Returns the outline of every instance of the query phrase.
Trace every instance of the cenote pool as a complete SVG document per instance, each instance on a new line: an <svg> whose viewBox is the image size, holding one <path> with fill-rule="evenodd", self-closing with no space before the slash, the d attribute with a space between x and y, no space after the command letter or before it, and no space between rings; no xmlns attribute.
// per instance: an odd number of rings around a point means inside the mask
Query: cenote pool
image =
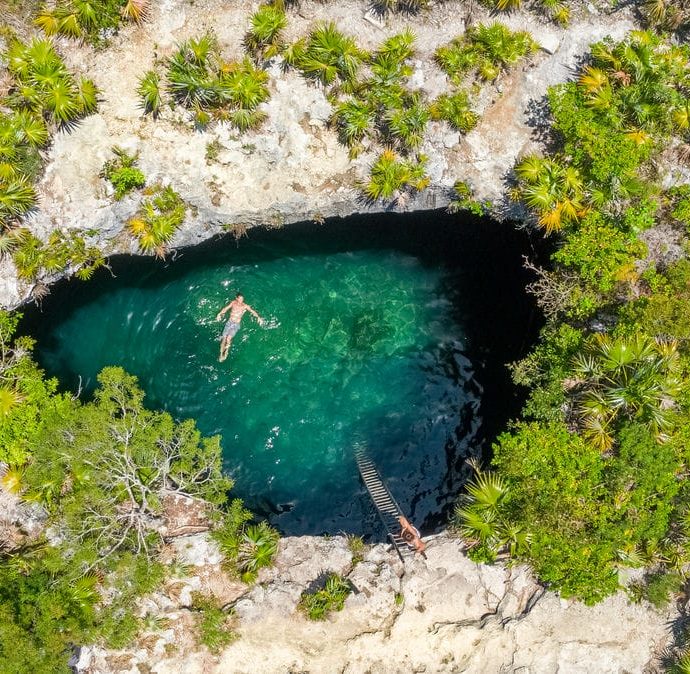
<svg viewBox="0 0 690 674"><path fill-rule="evenodd" d="M82 385L85 397L93 390L97 372L106 365L120 365L138 377L151 407L165 409L178 418L193 417L204 434L221 434L225 464L236 483L234 493L287 534L352 532L377 537L376 514L358 478L353 449L364 445L404 510L426 532L441 524L467 474L466 458L482 453L520 404L503 364L524 355L535 333L531 300L525 295L521 256L529 242L507 225L432 212L405 216L388 215L253 231L239 242L228 236L199 248L178 252L175 261L125 257L112 260L113 277L107 271L88 284L73 280L57 285L40 309L26 309L22 329L37 338L37 360L69 390ZM239 290L268 323L262 329L247 313L226 362L217 362L221 325L214 316Z"/></svg>

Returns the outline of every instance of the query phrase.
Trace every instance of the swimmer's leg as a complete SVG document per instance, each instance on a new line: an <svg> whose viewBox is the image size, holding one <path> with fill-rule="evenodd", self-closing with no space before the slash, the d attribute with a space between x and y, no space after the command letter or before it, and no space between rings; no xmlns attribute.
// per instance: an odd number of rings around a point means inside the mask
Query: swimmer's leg
<svg viewBox="0 0 690 674"><path fill-rule="evenodd" d="M229 340L227 337L223 337L221 341L219 358L219 362L223 362L226 359L229 345Z"/></svg>
<svg viewBox="0 0 690 674"><path fill-rule="evenodd" d="M231 344L232 340L232 336L228 336L223 339L221 346L221 350L219 360L219 362L223 362L227 357Z"/></svg>

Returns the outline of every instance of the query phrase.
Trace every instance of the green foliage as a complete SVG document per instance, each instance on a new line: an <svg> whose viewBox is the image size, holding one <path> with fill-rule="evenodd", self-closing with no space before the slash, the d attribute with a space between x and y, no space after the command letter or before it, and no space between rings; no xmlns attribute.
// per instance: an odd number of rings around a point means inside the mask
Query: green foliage
<svg viewBox="0 0 690 674"><path fill-rule="evenodd" d="M33 461L23 473L27 496L39 502L61 520L66 542L80 541L102 560L124 549L150 556L161 541L152 522L162 514L164 494L183 493L219 505L223 503L232 481L222 476L219 438L202 439L192 420L175 423L168 414L148 411L143 406L144 393L137 386L136 379L119 368L106 368L99 375L100 388L96 391L93 403L72 409L70 414L45 415L33 449Z"/></svg>
<svg viewBox="0 0 690 674"><path fill-rule="evenodd" d="M93 82L84 78L77 80L68 70L49 40L34 39L28 44L11 37L3 55L9 76L9 89L7 95L0 98L0 231L10 227L36 206L36 194L32 183L38 175L41 165L40 149L49 142L49 125L68 126L82 117L93 113L97 106L97 90Z"/></svg>
<svg viewBox="0 0 690 674"><path fill-rule="evenodd" d="M386 14L390 12L417 13L428 5L428 0L374 0L373 5L381 14Z"/></svg>
<svg viewBox="0 0 690 674"><path fill-rule="evenodd" d="M117 28L123 19L138 22L145 18L148 7L148 0L58 0L54 7L44 7L34 21L35 25L42 29L47 36L59 35L75 39L81 38L97 44L105 30Z"/></svg>
<svg viewBox="0 0 690 674"><path fill-rule="evenodd" d="M466 133L475 127L479 120L479 115L471 110L470 105L469 97L465 91L457 91L451 94L443 94L436 99L431 105L430 112L433 119L442 119L446 121L455 129L463 133Z"/></svg>
<svg viewBox="0 0 690 674"><path fill-rule="evenodd" d="M354 82L360 66L366 57L366 53L358 48L354 39L341 33L333 22L317 25L303 42L297 43L287 55L288 63L301 71L305 77L313 78L325 85L330 85L337 81L346 82Z"/></svg>
<svg viewBox="0 0 690 674"><path fill-rule="evenodd" d="M139 83L136 91L140 98L142 107L145 114L150 113L155 118L159 115L162 104L162 97L160 80L160 76L154 70L149 70L139 79Z"/></svg>
<svg viewBox="0 0 690 674"><path fill-rule="evenodd" d="M429 182L425 172L425 158L421 157L417 163L398 159L394 152L386 149L372 167L370 181L363 188L364 193L372 200L393 198L403 190L408 187L418 191L424 189Z"/></svg>
<svg viewBox="0 0 690 674"><path fill-rule="evenodd" d="M570 16L570 10L566 3L566 0L537 0L536 2L530 3L530 7L538 10L562 26L567 26ZM495 10L508 12L520 8L522 4L522 0L482 0L482 3Z"/></svg>
<svg viewBox="0 0 690 674"><path fill-rule="evenodd" d="M643 0L642 5L644 15L647 21L651 26L663 31L673 31L686 29L690 24L690 9L683 0Z"/></svg>
<svg viewBox="0 0 690 674"><path fill-rule="evenodd" d="M647 425L651 433L661 442L667 440L675 422L674 405L682 387L680 358L675 342L655 341L640 335L628 338L613 338L608 335L597 334L574 359L574 371L579 381L572 393L577 401L577 414L583 426L583 435L595 446L604 451L610 449L614 443L614 426L622 417Z"/></svg>
<svg viewBox="0 0 690 674"><path fill-rule="evenodd" d="M645 257L647 250L645 245L630 231L621 231L610 219L597 212L590 212L582 220L551 258L566 272L574 271L577 275L581 289L576 300L576 306L571 310L576 314L584 315L595 307L601 306L611 302L618 295L625 295L625 289L638 280L639 276L636 270L636 263Z"/></svg>
<svg viewBox="0 0 690 674"><path fill-rule="evenodd" d="M690 557L687 466L690 429L687 415L690 399L687 341L690 337L690 264L686 258L668 263L653 235L644 238L656 244L648 250L640 235L667 220L675 236L686 234L690 192L682 186L665 192L655 183L657 153L674 138L684 140L689 48L664 41L651 33L634 31L621 43L608 40L592 45L590 59L580 68L575 81L552 87L548 94L553 123L553 151L546 157L526 156L516 164L513 197L524 202L544 231L559 233L548 272L528 263L538 278L529 286L549 318L536 350L512 367L514 382L531 388L523 414L526 419L498 439L492 464L506 496L489 507L470 499L457 513L465 534L476 542L473 555L489 560L497 554L500 525L507 521L532 537L529 545L512 554L531 563L540 578L562 594L593 603L618 589L618 566L647 566L650 585L631 588L636 597L648 592L655 604L663 601ZM460 74L477 65L470 52L459 49L441 53Z"/></svg>
<svg viewBox="0 0 690 674"><path fill-rule="evenodd" d="M480 202L475 199L471 187L466 183L462 181L456 181L453 187L453 197L450 202L447 209L449 213L457 213L461 211L468 211L474 215L479 216L485 215L491 206L489 201Z"/></svg>
<svg viewBox="0 0 690 674"><path fill-rule="evenodd" d="M348 548L352 555L352 564L354 565L360 563L364 558L364 554L367 548L362 537L352 534L348 534L347 537Z"/></svg>
<svg viewBox="0 0 690 674"><path fill-rule="evenodd" d="M518 162L515 169L518 180L517 194L527 205L538 213L539 217L538 223L548 235L559 230L568 225L576 222L586 214L583 203L584 187L579 171L571 166L565 166L554 160L537 157L536 155L528 155Z"/></svg>
<svg viewBox="0 0 690 674"><path fill-rule="evenodd" d="M682 577L677 573L670 572L662 572L647 574L641 582L635 583L631 589L635 600L639 602L640 600L645 599L658 609L662 609L666 607L671 599L671 595L680 591L682 583Z"/></svg>
<svg viewBox="0 0 690 674"><path fill-rule="evenodd" d="M282 47L282 30L288 25L284 9L273 4L261 5L251 18L251 28L245 36L245 46L256 59L266 59L277 55Z"/></svg>
<svg viewBox="0 0 690 674"><path fill-rule="evenodd" d="M501 477L491 472L483 472L477 467L475 477L466 487L466 493L460 500L454 512L453 522L470 548L470 556L476 561L490 562L495 560L498 553L505 549L513 555L520 555L530 545L531 535L520 526L508 520L505 503L509 498L509 489Z"/></svg>
<svg viewBox="0 0 690 674"><path fill-rule="evenodd" d="M204 645L214 654L218 654L228 645L239 637L228 625L229 616L219 605L217 600L212 596L206 596L197 592L192 595L193 602L192 607L194 611L198 612L197 625L197 636L199 643Z"/></svg>
<svg viewBox="0 0 690 674"><path fill-rule="evenodd" d="M271 564L276 553L279 537L278 533L265 522L255 525L248 525L252 518L252 514L244 508L241 500L235 498L224 515L223 523L212 533L226 559L226 569L233 575L237 575L245 582L250 583L254 582L260 569Z"/></svg>
<svg viewBox="0 0 690 674"><path fill-rule="evenodd" d="M166 244L171 241L177 229L183 223L186 213L186 205L179 195L169 186L165 187L157 186L152 188L153 196L144 200L139 211L128 223L128 228L131 234L137 238L141 250L148 253L152 252L158 257L164 257L166 252Z"/></svg>
<svg viewBox="0 0 690 674"><path fill-rule="evenodd" d="M90 114L95 110L97 90L93 82L84 79L77 81L56 52L50 40L33 39L29 44L16 40L11 41L4 57L7 63L8 70L14 81L14 85L9 94L8 98L11 108L29 110L58 125L67 125L86 115Z"/></svg>
<svg viewBox="0 0 690 674"><path fill-rule="evenodd" d="M105 259L100 249L94 246L89 246L79 232L75 231L66 234L61 231L55 231L50 234L47 242L43 242L26 230L13 230L14 244L12 248L12 255L19 278L27 280L34 280L41 272L54 273L72 270L80 280L89 280L97 269L105 265Z"/></svg>
<svg viewBox="0 0 690 674"><path fill-rule="evenodd" d="M513 32L497 21L490 25L479 24L468 28L463 36L455 38L452 42L437 49L435 54L437 62L455 84L459 84L470 72L475 71L482 80L495 80L501 72L515 65L523 58L536 51L538 47L528 32L522 31Z"/></svg>
<svg viewBox="0 0 690 674"><path fill-rule="evenodd" d="M156 560L163 543L156 527L164 513L166 499L175 494L204 501L209 516L223 522L223 507L232 482L223 475L219 438L202 438L192 420L176 422L167 413L148 411L143 405L144 396L134 378L119 368L103 369L93 401L81 404L77 397L56 394L56 381L46 381L30 357L31 339L14 338L18 317L2 313L0 317L0 370L3 376L0 416L0 459L14 466L4 475L3 484L26 500L38 501L48 512L47 526L61 534L48 545L40 539L10 556L0 556L0 659L5 671L25 674L67 672L73 644L98 643L116 649L126 647L144 625L133 611L138 597L156 590L165 578L166 568ZM235 637L226 627L226 614L206 599L194 607L200 611L199 629L201 641L215 651ZM237 499L229 507L224 528L241 528L249 516ZM261 548L253 531L246 537ZM262 548L259 564L267 557ZM265 528L257 528L267 538Z"/></svg>
<svg viewBox="0 0 690 674"><path fill-rule="evenodd" d="M31 443L39 428L41 412L54 408L58 413L68 403L62 396L56 395L57 383L54 379L45 380L43 374L30 357L34 341L27 337L14 337L20 315L0 312L0 370L3 376L3 390L13 399L10 405L6 399L3 405L3 412L0 416L0 461L15 466L24 464L30 454Z"/></svg>
<svg viewBox="0 0 690 674"><path fill-rule="evenodd" d="M620 328L623 333L632 333L636 330L642 329L646 333L661 339L678 339L681 350L687 350L690 339L690 261L682 259L667 269L661 283L657 285L655 291L634 301L623 307Z"/></svg>
<svg viewBox="0 0 690 674"><path fill-rule="evenodd" d="M212 120L227 121L242 132L259 126L265 118L265 113L257 109L259 105L267 100L270 95L267 86L268 76L266 72L255 67L248 57L240 62L228 62L223 59L216 38L208 33L198 38L188 40L179 45L177 50L166 62L166 88L172 105L182 105L190 111L193 121L198 128L205 128ZM140 79L137 91L141 99L144 111L157 116L163 103L161 77L154 71L149 71Z"/></svg>
<svg viewBox="0 0 690 674"><path fill-rule="evenodd" d="M328 615L333 611L341 611L348 595L352 592L352 588L350 584L347 580L336 574L332 574L327 577L323 588L312 593L306 592L302 594L298 607L309 619L314 621L325 620Z"/></svg>
<svg viewBox="0 0 690 674"><path fill-rule="evenodd" d="M121 148L115 146L111 149L115 155L115 159L106 161L100 175L111 182L115 190L115 198L119 200L127 193L134 189L141 188L145 186L145 177L142 171L134 166L139 155L129 155L126 151Z"/></svg>

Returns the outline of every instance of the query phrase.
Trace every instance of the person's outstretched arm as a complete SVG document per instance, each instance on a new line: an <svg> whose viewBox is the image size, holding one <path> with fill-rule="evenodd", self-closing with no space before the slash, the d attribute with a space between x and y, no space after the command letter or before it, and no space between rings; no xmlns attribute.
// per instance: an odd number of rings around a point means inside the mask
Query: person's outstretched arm
<svg viewBox="0 0 690 674"><path fill-rule="evenodd" d="M221 320L224 314L229 310L232 305L232 302L228 304L220 310L216 317L216 320Z"/></svg>
<svg viewBox="0 0 690 674"><path fill-rule="evenodd" d="M256 319L259 324L262 325L264 324L264 319L262 319L259 315L251 306L247 305L246 304L247 309Z"/></svg>

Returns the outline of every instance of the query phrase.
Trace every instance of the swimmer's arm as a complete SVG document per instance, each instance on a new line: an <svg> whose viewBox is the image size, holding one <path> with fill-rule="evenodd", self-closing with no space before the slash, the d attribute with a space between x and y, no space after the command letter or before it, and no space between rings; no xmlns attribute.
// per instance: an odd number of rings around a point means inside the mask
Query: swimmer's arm
<svg viewBox="0 0 690 674"><path fill-rule="evenodd" d="M233 303L234 302L231 302L220 310L216 317L216 320L221 320L221 319L226 312L230 309Z"/></svg>
<svg viewBox="0 0 690 674"><path fill-rule="evenodd" d="M246 304L247 309L256 319L259 324L262 325L264 324L264 319L262 319L259 315L251 306L247 305Z"/></svg>

